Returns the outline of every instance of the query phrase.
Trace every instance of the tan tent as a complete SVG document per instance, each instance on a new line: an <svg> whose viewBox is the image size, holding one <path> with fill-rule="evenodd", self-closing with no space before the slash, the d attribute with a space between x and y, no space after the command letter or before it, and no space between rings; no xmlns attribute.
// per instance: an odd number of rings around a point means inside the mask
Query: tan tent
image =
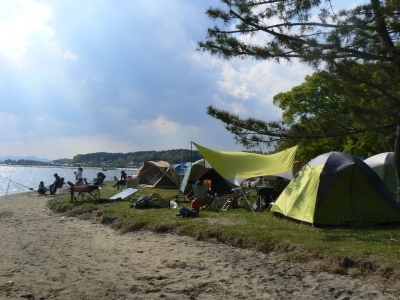
<svg viewBox="0 0 400 300"><path fill-rule="evenodd" d="M145 162L143 166L139 169L137 175L139 178L139 183L151 187L168 189L169 188L179 188L180 179L174 168L171 167L170 163L162 160L150 160Z"/></svg>

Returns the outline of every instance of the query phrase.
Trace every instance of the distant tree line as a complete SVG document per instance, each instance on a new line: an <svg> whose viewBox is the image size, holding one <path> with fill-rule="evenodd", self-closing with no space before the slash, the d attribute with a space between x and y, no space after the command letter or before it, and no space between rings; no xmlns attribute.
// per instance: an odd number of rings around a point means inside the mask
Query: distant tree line
<svg viewBox="0 0 400 300"><path fill-rule="evenodd" d="M120 168L127 167L139 167L144 162L150 160L164 160L172 164L177 164L190 161L194 162L203 158L199 151L195 150L191 151L192 150L173 149L175 150L151 151L143 151L124 153L113 153L101 152L85 154L79 154L73 157L69 164L81 164L93 166L101 166L106 165L109 167L116 167Z"/></svg>
<svg viewBox="0 0 400 300"><path fill-rule="evenodd" d="M198 150L191 150L173 149L175 150L153 151L144 151L124 153L113 153L101 152L85 154L80 154L76 155L71 159L66 158L54 160L51 162L45 162L34 160L21 159L17 160L6 159L3 163L10 165L46 166L61 166L65 165L74 166L83 165L81 166L98 167L106 166L109 167L124 168L129 167L136 168L141 166L141 164L149 160L163 160L168 162L171 164L179 164L182 162L195 162L203 158L203 157ZM256 151L245 151L248 152L264 154Z"/></svg>
<svg viewBox="0 0 400 300"><path fill-rule="evenodd" d="M21 159L17 160L7 159L2 163L10 165L20 165L37 166L46 166L50 164L47 162L38 161L34 160Z"/></svg>

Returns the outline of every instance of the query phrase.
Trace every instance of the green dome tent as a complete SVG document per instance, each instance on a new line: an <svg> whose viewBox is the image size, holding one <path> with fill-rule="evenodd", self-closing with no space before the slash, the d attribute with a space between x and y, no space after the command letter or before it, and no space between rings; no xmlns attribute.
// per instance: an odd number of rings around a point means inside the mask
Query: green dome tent
<svg viewBox="0 0 400 300"><path fill-rule="evenodd" d="M329 152L316 157L303 167L278 198L271 208L272 212L280 213L290 218L318 225L367 225L400 221L400 207L377 174L361 160L349 154L340 152Z"/></svg>
<svg viewBox="0 0 400 300"><path fill-rule="evenodd" d="M395 198L397 197L397 179L395 174L394 161L394 152L386 152L382 153L369 157L363 161L372 168L378 175L382 179L386 186Z"/></svg>

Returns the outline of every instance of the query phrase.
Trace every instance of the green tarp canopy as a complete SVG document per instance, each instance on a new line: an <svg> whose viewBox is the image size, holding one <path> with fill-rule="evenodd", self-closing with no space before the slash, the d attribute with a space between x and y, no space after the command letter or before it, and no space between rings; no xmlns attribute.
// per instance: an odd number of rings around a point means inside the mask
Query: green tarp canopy
<svg viewBox="0 0 400 300"><path fill-rule="evenodd" d="M227 180L232 183L239 186L241 182L249 178L272 175L278 176L289 179L293 179L293 174L292 169L295 156L298 146L293 147L283 151L274 154L266 155L244 152L224 151L220 151L205 147L198 144L194 143L195 146L211 166L222 176Z"/></svg>

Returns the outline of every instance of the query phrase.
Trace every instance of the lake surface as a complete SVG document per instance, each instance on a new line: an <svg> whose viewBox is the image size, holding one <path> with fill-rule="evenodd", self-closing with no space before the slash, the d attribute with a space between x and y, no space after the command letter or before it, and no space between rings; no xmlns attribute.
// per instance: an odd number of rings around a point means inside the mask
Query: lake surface
<svg viewBox="0 0 400 300"><path fill-rule="evenodd" d="M75 176L74 172L77 171L77 168L67 167L40 167L18 166L0 166L0 196L8 194L23 192L29 191L30 187L36 191L40 181L44 181L45 186L48 186L54 182L54 178L53 174L56 173L61 177L65 177L65 182L70 181L75 183ZM83 178L86 178L90 182L96 177L97 172L103 172L106 176L106 181L113 180L115 175L119 179L121 174L121 170L125 170L128 175L134 175L137 173L137 169L122 169L102 171L101 168L83 168Z"/></svg>

